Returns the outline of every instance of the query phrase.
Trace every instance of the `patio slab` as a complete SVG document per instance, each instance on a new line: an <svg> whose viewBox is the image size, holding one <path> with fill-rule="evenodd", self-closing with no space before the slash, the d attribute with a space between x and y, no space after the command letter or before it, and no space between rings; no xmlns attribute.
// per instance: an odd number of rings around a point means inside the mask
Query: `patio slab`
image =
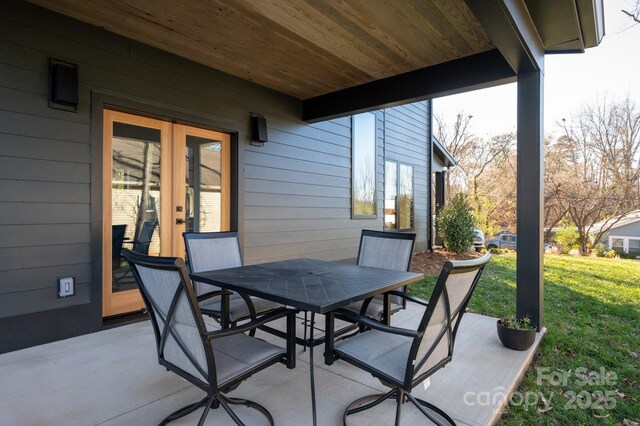
<svg viewBox="0 0 640 426"><path fill-rule="evenodd" d="M145 321L100 332L0 355L0 423L27 425L155 425L171 412L204 396L200 390L158 365L151 323ZM526 370L543 334L538 334L535 345L528 351L518 352L505 349L497 338L494 318L473 314L466 314L460 326L452 362L431 377L429 387L415 389L413 394L442 408L461 425L488 425L496 422L506 401ZM280 364L254 375L228 395L253 400L265 406L272 413L277 425L305 425L311 423L308 354L299 349L296 369L290 370ZM340 360L330 367L323 364L321 346L315 348L316 389L319 425L340 425L345 406L359 397L385 390L378 380ZM394 402L389 401L372 410L350 417L350 425L384 425L393 423ZM419 321L420 311L412 306L393 316L393 325L407 326ZM425 418L409 403L403 409L403 424L425 424ZM258 425L266 423L254 410L239 407L237 412L247 424ZM222 410L212 410L206 424L232 424L231 420ZM171 424L188 425L197 423L201 410ZM282 344L281 340L259 331L258 336ZM490 398L477 397L488 393ZM319 327L324 323L319 315Z"/></svg>

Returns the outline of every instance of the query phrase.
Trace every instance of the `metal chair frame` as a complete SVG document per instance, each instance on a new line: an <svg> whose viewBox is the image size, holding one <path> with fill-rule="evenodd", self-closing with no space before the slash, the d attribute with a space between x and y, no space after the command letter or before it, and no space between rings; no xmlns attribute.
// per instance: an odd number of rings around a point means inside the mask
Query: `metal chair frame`
<svg viewBox="0 0 640 426"><path fill-rule="evenodd" d="M426 308L417 330L390 326L342 308L335 312L371 329L413 338L411 349L405 365L405 375L401 381L335 349L333 340L330 335L325 354L326 363L330 365L337 359L341 359L370 373L391 389L388 393L371 395L356 400L347 407L343 416L343 423L347 425L347 416L369 409L392 397L396 399L396 426L400 424L402 404L409 400L427 417L436 424L456 424L444 411L429 403L411 396L411 390L452 360L455 339L461 319L486 264L492 258L490 253L478 259L462 261L450 261L445 263L429 301L398 291L392 291L388 294L401 297L409 301L417 303ZM444 295L446 318L446 324L420 362L416 363L420 344L439 300ZM456 274L474 271L478 271L465 297L456 311L451 311L446 284L449 277ZM448 355L426 371L414 377L414 373L424 365L445 335L449 335Z"/></svg>
<svg viewBox="0 0 640 426"><path fill-rule="evenodd" d="M241 325L214 331L207 331L196 297L183 260L179 258L146 256L124 249L123 255L129 263L138 284L152 323L157 346L158 363L203 390L207 395L200 401L181 408L167 416L160 424L164 425L171 421L189 414L201 407L205 407L198 424L203 425L209 410L222 406L237 425L244 425L228 405L241 404L256 409L267 417L271 425L275 424L271 415L263 406L251 401L227 397L224 393L234 390L243 381L255 373L278 362L285 364L290 369L295 368L295 310L282 308ZM225 383L219 384L216 375L215 358L212 342L216 339L246 332L283 317L287 317L287 328L286 353L255 366L242 374ZM171 320L179 298L184 293L187 297L201 337L209 373L203 371L185 348L184 344L171 326ZM155 302L148 297L147 284L143 282L137 269L138 265L149 268L178 271L181 279L166 316L162 315ZM207 383L163 358L164 350L169 334L175 340L185 355L202 376L207 378ZM210 297L219 296L229 292L224 289L206 295ZM157 317L166 325L161 333Z"/></svg>

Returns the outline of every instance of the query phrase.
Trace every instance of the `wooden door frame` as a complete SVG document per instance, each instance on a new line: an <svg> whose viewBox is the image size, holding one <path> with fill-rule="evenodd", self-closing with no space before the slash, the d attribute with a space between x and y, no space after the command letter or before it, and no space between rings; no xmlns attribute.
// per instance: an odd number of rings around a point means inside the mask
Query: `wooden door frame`
<svg viewBox="0 0 640 426"><path fill-rule="evenodd" d="M144 303L139 292L135 290L123 291L114 298L107 282L112 282L112 261L111 257L112 239L112 178L113 158L112 153L113 125L103 125L103 174L102 178L103 192L102 257L103 270L102 275L102 317L112 316L140 310L144 307ZM117 122L155 129L159 129L161 133L160 148L160 188L168 191L171 185L171 168L173 161L170 145L171 141L171 122L121 112L104 108L103 113L103 123ZM159 229L171 229L171 216L172 199L164 200L161 196ZM171 255L171 240L161 238L160 255Z"/></svg>
<svg viewBox="0 0 640 426"><path fill-rule="evenodd" d="M231 177L231 135L227 132L216 131L190 125L175 123L173 126L173 140L185 140L185 144L173 143L173 156L174 160L186 158L186 136L190 135L207 139L215 138L220 140L222 146L221 167L221 199L226 200L229 204L229 209L222 209L221 214L221 230L226 231L231 231ZM184 188L186 170L184 160L179 160L173 162L172 222L172 226L180 219L185 219L186 206L184 206L185 195ZM172 256L181 256L185 251L184 242L182 238L173 239ZM178 212L175 206L183 205L182 212Z"/></svg>
<svg viewBox="0 0 640 426"><path fill-rule="evenodd" d="M243 197L238 196L244 189L244 178L239 172L240 165L244 163L244 153L240 146L248 142L249 119L245 126L238 126L238 121L229 119L212 119L210 115L195 115L167 107L143 103L138 100L120 95L116 96L97 91L91 91L91 180L90 184L91 201L90 210L91 214L90 231L91 284L90 288L89 321L89 333L103 330L102 303L102 288L103 266L102 262L103 244L103 118L103 110L108 109L146 117L177 122L223 132L230 134L231 148L231 160L230 229L239 232L239 238L243 240L243 216L244 206Z"/></svg>

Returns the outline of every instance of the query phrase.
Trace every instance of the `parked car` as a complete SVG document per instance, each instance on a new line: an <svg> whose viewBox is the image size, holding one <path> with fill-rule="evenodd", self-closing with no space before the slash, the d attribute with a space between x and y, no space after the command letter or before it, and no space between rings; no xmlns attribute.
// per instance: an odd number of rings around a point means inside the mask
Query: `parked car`
<svg viewBox="0 0 640 426"><path fill-rule="evenodd" d="M474 233L475 233L473 241L473 245L476 251L480 251L485 248L485 238L484 234L481 230L477 229L474 229Z"/></svg>
<svg viewBox="0 0 640 426"><path fill-rule="evenodd" d="M501 234L499 235L495 235L492 239L488 241L486 245L489 250L496 248L509 249L516 250L517 246L517 234Z"/></svg>

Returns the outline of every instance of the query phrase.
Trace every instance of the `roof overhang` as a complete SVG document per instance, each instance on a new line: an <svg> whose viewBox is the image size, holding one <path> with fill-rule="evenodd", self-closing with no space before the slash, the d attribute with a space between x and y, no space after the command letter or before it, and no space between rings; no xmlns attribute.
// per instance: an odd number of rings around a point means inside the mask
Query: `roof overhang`
<svg viewBox="0 0 640 426"><path fill-rule="evenodd" d="M144 44L158 48L301 100L304 120L315 121L513 82L519 74L544 69L544 53L581 51L598 44L604 33L601 0L398 0L372 3L367 0L324 1L298 0L195 0L188 2L133 0L28 0L33 3Z"/></svg>
<svg viewBox="0 0 640 426"><path fill-rule="evenodd" d="M454 167L457 163L453 157L435 135L432 138L434 155L438 157L444 166L448 168Z"/></svg>

